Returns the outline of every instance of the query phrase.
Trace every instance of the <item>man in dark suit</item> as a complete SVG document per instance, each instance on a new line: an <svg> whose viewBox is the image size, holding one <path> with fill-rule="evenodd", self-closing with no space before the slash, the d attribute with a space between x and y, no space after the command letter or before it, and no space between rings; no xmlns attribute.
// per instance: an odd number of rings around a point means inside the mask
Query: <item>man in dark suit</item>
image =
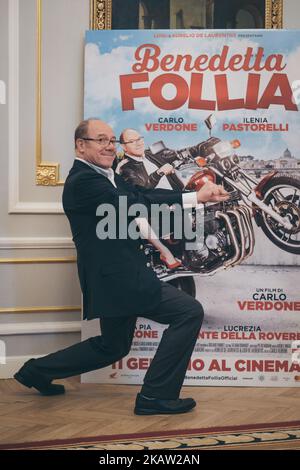
<svg viewBox="0 0 300 470"><path fill-rule="evenodd" d="M34 387L44 395L64 394L64 387L59 384L51 384L53 380L73 376L110 365L129 354L137 317L142 316L169 326L164 332L156 354L146 374L142 388L136 399L135 414L165 414L187 412L197 404L192 398L180 399L179 395L188 365L203 319L203 309L198 301L168 284L159 281L145 257L142 241L119 237L102 239L98 237L97 226L100 218L96 213L101 204L110 204L118 214L120 196L126 197L128 205L140 203L150 208L152 204L195 204L208 201L226 200L228 196L222 187L208 183L197 193L188 193L183 196L181 192L159 189L153 190L132 186L126 182L111 169L116 153L116 139L110 126L99 120L89 120L81 122L75 133L76 159L66 180L63 195L63 206L69 220L77 253L78 270L83 297L83 311L84 319L100 318L101 334L62 350L37 359L31 359L13 376L26 387Z"/></svg>

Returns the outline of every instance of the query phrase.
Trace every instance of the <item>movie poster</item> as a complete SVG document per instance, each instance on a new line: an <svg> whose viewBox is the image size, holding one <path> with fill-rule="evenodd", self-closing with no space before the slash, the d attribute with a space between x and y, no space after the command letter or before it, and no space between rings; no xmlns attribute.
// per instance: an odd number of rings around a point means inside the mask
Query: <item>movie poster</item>
<svg viewBox="0 0 300 470"><path fill-rule="evenodd" d="M300 61L300 35L299 31L249 30L153 30L115 31L88 31L86 37L85 70L85 118L97 117L111 124L117 138L125 128L135 129L144 139L147 148L158 142L171 149L183 149L205 141L210 135L203 121L213 114L215 123L211 134L224 141L240 140L240 146L236 152L245 171L259 180L271 171L300 177L300 153L298 147L300 127L299 105L300 95L299 65ZM185 385L244 386L299 386L300 382L300 299L299 292L300 256L285 252L271 243L260 229L255 227L256 246L253 254L245 263L209 276L195 276L197 290L196 296L204 306L205 320L186 375ZM140 384L157 347L165 327L141 318L138 322L130 354L112 366L82 375L83 382ZM100 323L96 320L82 323L82 339L98 334Z"/></svg>

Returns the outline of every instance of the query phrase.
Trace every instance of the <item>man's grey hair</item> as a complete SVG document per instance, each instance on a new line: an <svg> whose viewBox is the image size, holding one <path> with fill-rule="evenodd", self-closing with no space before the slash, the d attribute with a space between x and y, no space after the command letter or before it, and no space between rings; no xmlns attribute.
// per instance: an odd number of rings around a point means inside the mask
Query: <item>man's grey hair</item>
<svg viewBox="0 0 300 470"><path fill-rule="evenodd" d="M86 120L84 120L80 122L75 131L74 138L75 147L76 147L76 143L78 139L82 139L87 137L88 133L88 128L90 119Z"/></svg>
<svg viewBox="0 0 300 470"><path fill-rule="evenodd" d="M75 149L76 147L76 143L77 139L83 139L87 137L88 135L88 131L89 123L90 121L101 120L98 118L93 117L85 120L82 120L77 127L75 131L74 137Z"/></svg>

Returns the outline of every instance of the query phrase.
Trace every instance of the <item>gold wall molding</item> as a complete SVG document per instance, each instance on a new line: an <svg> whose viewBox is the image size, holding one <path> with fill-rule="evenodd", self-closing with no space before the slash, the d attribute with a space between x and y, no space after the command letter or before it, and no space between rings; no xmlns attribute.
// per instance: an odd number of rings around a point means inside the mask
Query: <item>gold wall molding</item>
<svg viewBox="0 0 300 470"><path fill-rule="evenodd" d="M64 184L64 180L60 180L60 164L55 162L48 162L43 160L42 147L42 23L43 19L42 10L42 0L36 0L37 22L37 70L36 115L36 145L35 143L36 161L35 178L37 186L60 186ZM90 0L90 29L111 29L111 22L112 0Z"/></svg>
<svg viewBox="0 0 300 470"><path fill-rule="evenodd" d="M62 185L65 183L59 179L59 171L60 167L59 163L55 163L43 161L42 152L42 0L36 0L37 18L37 76L36 78L37 82L36 105L36 172L36 185L43 186L57 186Z"/></svg>
<svg viewBox="0 0 300 470"><path fill-rule="evenodd" d="M27 307L5 308L0 308L0 314L7 314L22 313L20 314L29 313L49 313L70 312L76 312L81 311L81 306L60 306L38 307L34 306L36 307Z"/></svg>
<svg viewBox="0 0 300 470"><path fill-rule="evenodd" d="M112 25L112 4L113 0L90 0L90 9L91 13L90 24L90 29L100 30L105 29L111 29ZM265 29L281 29L283 26L283 0L265 0Z"/></svg>
<svg viewBox="0 0 300 470"><path fill-rule="evenodd" d="M39 249L56 250L60 249L69 250L75 250L75 246L73 241L71 237L0 237L0 252L6 250L41 250ZM72 252L69 254L73 254Z"/></svg>
<svg viewBox="0 0 300 470"><path fill-rule="evenodd" d="M48 258L43 258L0 258L0 265L3 264L41 264L60 263L76 263L77 259L76 257L58 257Z"/></svg>

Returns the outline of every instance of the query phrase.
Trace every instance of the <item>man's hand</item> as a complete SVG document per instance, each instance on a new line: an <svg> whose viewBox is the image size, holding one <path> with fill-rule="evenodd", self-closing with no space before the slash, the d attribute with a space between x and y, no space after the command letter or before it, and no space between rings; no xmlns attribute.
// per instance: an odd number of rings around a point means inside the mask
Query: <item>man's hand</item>
<svg viewBox="0 0 300 470"><path fill-rule="evenodd" d="M226 201L229 197L229 196L228 192L224 189L222 185L218 185L209 181L209 182L205 183L203 187L198 191L197 192L197 199L198 203L213 202L217 202Z"/></svg>
<svg viewBox="0 0 300 470"><path fill-rule="evenodd" d="M168 164L165 164L157 170L157 173L160 174L168 175L174 173L174 167L170 164L166 163Z"/></svg>

